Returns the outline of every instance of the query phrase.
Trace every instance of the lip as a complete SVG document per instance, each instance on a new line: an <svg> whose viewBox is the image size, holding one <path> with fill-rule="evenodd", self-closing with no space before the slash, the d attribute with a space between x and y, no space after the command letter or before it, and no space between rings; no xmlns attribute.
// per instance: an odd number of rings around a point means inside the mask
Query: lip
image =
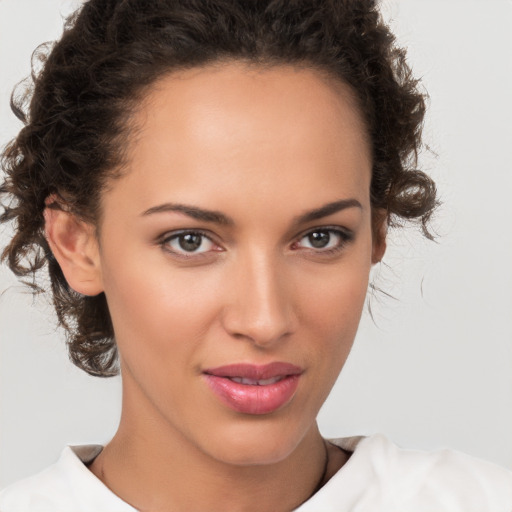
<svg viewBox="0 0 512 512"><path fill-rule="evenodd" d="M275 362L265 365L257 365L241 363L203 370L203 375L209 388L220 400L223 404L240 413L255 415L269 414L281 408L291 401L297 389L303 370L298 366L283 362ZM245 383L235 382L232 378L243 379L250 381L271 381L262 383Z"/></svg>

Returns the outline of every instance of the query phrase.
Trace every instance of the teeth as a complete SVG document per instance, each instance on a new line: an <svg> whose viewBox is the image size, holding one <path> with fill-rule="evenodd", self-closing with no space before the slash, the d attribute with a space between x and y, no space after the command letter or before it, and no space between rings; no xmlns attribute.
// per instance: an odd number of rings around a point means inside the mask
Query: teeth
<svg viewBox="0 0 512 512"><path fill-rule="evenodd" d="M283 379L283 377L279 376L275 377L261 380L258 381L258 385L263 386L263 385L267 385L275 383Z"/></svg>
<svg viewBox="0 0 512 512"><path fill-rule="evenodd" d="M281 376L277 376L271 378L258 380L254 379L238 377L230 377L230 380L240 384L258 386L263 386L272 384L277 382L285 378Z"/></svg>

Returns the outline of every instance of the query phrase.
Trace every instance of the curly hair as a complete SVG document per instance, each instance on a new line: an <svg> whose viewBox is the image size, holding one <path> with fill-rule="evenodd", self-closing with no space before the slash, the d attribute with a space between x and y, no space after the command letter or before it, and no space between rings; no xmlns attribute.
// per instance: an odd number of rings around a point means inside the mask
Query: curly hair
<svg viewBox="0 0 512 512"><path fill-rule="evenodd" d="M429 239L428 221L437 203L435 185L429 177L416 168L425 108L425 96L407 64L405 50L397 46L393 35L382 19L376 0L89 0L66 21L63 36L56 44L39 46L34 55L42 63L40 72L32 72L32 87L21 84L12 94L11 109L26 125L3 151L1 164L6 176L0 187L3 210L0 222L14 222L16 232L1 256L17 276L35 278L47 267L59 323L66 329L70 359L90 375L109 376L118 374L118 360L113 328L104 294L84 297L70 288L45 239L43 214L47 200L51 196L59 198L52 206L62 205L82 219L95 223L99 220L99 199L107 179L118 177L124 162L123 153L130 131L129 120L149 86L165 74L224 60L236 60L265 65L291 64L318 69L351 86L356 96L366 125L371 146L373 168L370 194L373 211L386 210L390 225L400 225L407 221L416 221Z"/></svg>

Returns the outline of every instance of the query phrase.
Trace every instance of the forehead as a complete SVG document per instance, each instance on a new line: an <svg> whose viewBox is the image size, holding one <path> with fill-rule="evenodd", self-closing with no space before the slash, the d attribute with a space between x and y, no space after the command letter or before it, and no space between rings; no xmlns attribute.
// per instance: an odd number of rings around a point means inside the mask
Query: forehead
<svg viewBox="0 0 512 512"><path fill-rule="evenodd" d="M250 192L251 198L262 196L270 201L272 189L282 188L280 193L300 199L310 193L322 195L326 202L369 190L371 162L364 123L351 90L347 85L328 78L317 70L287 66L260 67L242 63L225 63L173 73L161 78L146 95L133 119L136 129L128 147L128 171L121 184L121 189L131 186L137 193L141 208L155 206L151 203L170 200L169 195L180 195L179 200L195 203L199 196L208 202L221 200L235 190ZM214 187L216 198L207 197Z"/></svg>

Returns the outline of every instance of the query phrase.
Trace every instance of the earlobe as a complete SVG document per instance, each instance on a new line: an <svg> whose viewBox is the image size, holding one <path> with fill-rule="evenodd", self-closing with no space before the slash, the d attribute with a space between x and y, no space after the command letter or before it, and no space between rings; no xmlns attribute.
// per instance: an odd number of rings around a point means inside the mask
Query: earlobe
<svg viewBox="0 0 512 512"><path fill-rule="evenodd" d="M94 226L78 219L75 215L49 204L44 211L46 239L54 256L58 262L69 285L72 289L81 294L91 296L97 295L103 291L98 245L95 232Z"/></svg>

